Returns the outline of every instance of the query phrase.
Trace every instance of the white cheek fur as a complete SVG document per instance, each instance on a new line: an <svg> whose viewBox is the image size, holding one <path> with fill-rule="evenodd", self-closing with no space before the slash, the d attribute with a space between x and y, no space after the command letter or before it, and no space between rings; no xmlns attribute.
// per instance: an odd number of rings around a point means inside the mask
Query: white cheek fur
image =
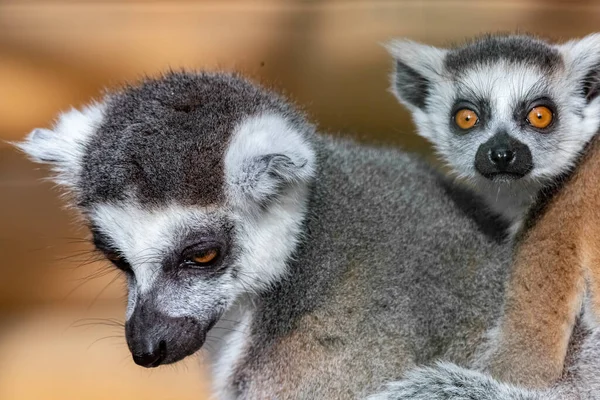
<svg viewBox="0 0 600 400"><path fill-rule="evenodd" d="M225 168L228 185L228 201L232 206L239 232L239 244L242 248L240 256L240 275L237 283L239 290L261 291L281 277L286 271L286 263L297 244L301 233L301 225L305 215L308 192L308 182L315 174L316 156L311 144L304 136L280 116L273 114L261 114L244 120L236 129L232 141L225 157ZM279 194L277 200L259 213L255 213L251 208L241 204L247 201L234 187L247 161L257 156L273 153L284 154L297 165L301 165L293 181L285 192Z"/></svg>
<svg viewBox="0 0 600 400"><path fill-rule="evenodd" d="M138 296L137 289L135 282L130 279L128 283L128 298L126 312L126 320L129 320L134 312L137 301Z"/></svg>
<svg viewBox="0 0 600 400"><path fill-rule="evenodd" d="M123 204L101 204L94 207L89 214L92 221L105 236L110 239L114 247L120 251L130 264L135 276L137 290L142 294L149 291L160 271L163 255L175 246L176 232L177 227L189 220L194 220L198 213L203 214L202 210L179 207L174 205L163 209L147 209L133 201Z"/></svg>

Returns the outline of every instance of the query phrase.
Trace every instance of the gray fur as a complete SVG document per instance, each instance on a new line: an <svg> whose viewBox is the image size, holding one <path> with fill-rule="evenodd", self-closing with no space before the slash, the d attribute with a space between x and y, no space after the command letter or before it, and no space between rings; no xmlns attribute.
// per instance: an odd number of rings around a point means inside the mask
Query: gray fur
<svg viewBox="0 0 600 400"><path fill-rule="evenodd" d="M600 329L596 330L584 339L583 344L567 373L565 378L550 388L533 390L514 386L497 381L485 374L446 363L438 363L434 366L414 369L407 373L404 380L388 384L384 390L369 397L368 400L499 400L591 400L600 399Z"/></svg>
<svg viewBox="0 0 600 400"><path fill-rule="evenodd" d="M356 145L323 138L319 143L320 161L306 224L307 239L298 250L288 276L273 289L254 300L257 304L256 318L252 328L252 343L247 354L238 367L232 382L237 392L255 398L354 398L368 393L378 385L413 365L440 357L462 362L469 360L485 329L497 315L507 257L507 248L488 238L478 230L474 222L460 211L441 185L438 177L426 166L412 157L393 151L363 148ZM296 343L278 350L278 343L287 341L290 336ZM305 374L289 382L296 368Z"/></svg>

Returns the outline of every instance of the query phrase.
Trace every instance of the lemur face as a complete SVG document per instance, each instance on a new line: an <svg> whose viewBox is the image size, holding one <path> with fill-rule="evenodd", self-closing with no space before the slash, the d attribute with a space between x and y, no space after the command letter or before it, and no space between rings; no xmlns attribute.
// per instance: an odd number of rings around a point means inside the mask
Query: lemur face
<svg viewBox="0 0 600 400"><path fill-rule="evenodd" d="M305 210L307 186L314 175L315 157L312 147L312 127L278 97L232 75L175 73L127 88L82 111L73 110L62 115L53 130L36 130L19 146L36 161L52 164L56 173L55 180L66 188L91 228L95 247L126 275L129 288L125 337L135 362L146 367L175 362L200 349L209 330L234 301L242 295L266 289L285 274L285 265L296 245Z"/></svg>
<svg viewBox="0 0 600 400"><path fill-rule="evenodd" d="M517 181L541 181L560 175L570 167L600 125L600 100L597 96L600 85L600 35L591 35L581 40L555 46L527 36L489 36L452 50L440 49L407 41L392 42L388 48L396 59L392 90L411 111L420 134L431 141L451 170L463 178L505 184Z"/></svg>

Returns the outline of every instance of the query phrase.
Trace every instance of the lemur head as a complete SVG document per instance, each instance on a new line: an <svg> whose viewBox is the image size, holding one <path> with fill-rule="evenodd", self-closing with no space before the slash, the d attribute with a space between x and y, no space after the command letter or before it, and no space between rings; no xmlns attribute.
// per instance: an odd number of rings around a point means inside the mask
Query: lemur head
<svg viewBox="0 0 600 400"><path fill-rule="evenodd" d="M598 130L600 121L600 33L560 45L556 45L525 35L485 36L458 48L442 49L404 40L393 41L387 47L397 62L392 78L392 91L411 112L419 133L433 143L436 150L454 173L475 183L504 185L545 182L567 171L572 165L588 141Z"/></svg>
<svg viewBox="0 0 600 400"><path fill-rule="evenodd" d="M128 277L128 297L126 338L135 362L146 367L175 362L197 351L204 343L206 333L240 295L264 290L283 276L287 262L299 239L309 188L316 166L312 126L279 97L235 76L216 73L173 73L157 79L149 79L115 93L81 111L72 110L61 115L52 130L36 129L19 145L34 161L51 164L56 174L55 181L65 187L90 227L96 248Z"/></svg>

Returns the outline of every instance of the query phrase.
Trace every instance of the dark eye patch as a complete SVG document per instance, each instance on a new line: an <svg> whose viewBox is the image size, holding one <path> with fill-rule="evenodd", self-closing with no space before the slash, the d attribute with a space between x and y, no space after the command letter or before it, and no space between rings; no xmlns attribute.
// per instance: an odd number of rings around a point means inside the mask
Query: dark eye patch
<svg viewBox="0 0 600 400"><path fill-rule="evenodd" d="M456 113L463 109L472 110L477 115L478 121L477 125L471 129L474 131L480 128L484 128L491 116L491 105L489 100L478 96L473 95L468 97L469 99L465 98L468 96L461 97L456 99L452 108L451 109L449 118L450 122L450 128L456 135L463 135L467 132L456 125L455 119Z"/></svg>
<svg viewBox="0 0 600 400"><path fill-rule="evenodd" d="M112 247L106 237L96 229L92 228L91 229L93 237L92 242L97 251L101 252L106 258L109 261L114 265L121 270L129 273L132 272L131 266L127 260L120 254L120 252Z"/></svg>
<svg viewBox="0 0 600 400"><path fill-rule="evenodd" d="M114 265L121 270L125 272L132 272L132 270L131 266L124 257L121 256L117 253L105 253L106 258Z"/></svg>

